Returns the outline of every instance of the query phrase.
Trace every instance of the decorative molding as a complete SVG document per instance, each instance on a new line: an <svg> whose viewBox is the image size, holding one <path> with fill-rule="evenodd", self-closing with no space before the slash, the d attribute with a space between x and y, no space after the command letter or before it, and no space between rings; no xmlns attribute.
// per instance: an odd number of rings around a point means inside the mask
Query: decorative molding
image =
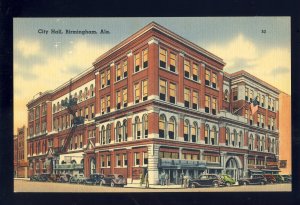
<svg viewBox="0 0 300 205"><path fill-rule="evenodd" d="M155 38L152 38L152 39L148 41L148 43L149 45L155 43L155 44L159 44L159 40Z"/></svg>

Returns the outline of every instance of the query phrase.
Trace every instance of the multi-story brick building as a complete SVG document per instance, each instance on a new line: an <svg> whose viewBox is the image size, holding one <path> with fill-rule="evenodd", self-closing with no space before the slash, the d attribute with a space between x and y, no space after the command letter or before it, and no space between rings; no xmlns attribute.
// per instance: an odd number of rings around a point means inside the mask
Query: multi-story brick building
<svg viewBox="0 0 300 205"><path fill-rule="evenodd" d="M14 136L14 177L25 178L27 178L27 170L28 166L27 157L27 130L24 125L23 127L17 129L17 135Z"/></svg>
<svg viewBox="0 0 300 205"><path fill-rule="evenodd" d="M30 164L30 174L46 172L58 172L83 173L87 176L95 172L107 174L112 173L124 174L130 183L139 178L140 174L148 170L150 183L158 183L159 175L162 171L169 173L171 183L178 183L180 173L195 176L203 172L212 173L230 173L235 179L256 172L278 172L278 167L274 166L278 160L278 90L244 71L228 74L223 71L224 61L220 58L165 28L152 22L102 55L94 62L92 67L54 90L43 93L28 103L29 119L28 157ZM258 95L259 110L252 116L249 108L250 102Z"/></svg>

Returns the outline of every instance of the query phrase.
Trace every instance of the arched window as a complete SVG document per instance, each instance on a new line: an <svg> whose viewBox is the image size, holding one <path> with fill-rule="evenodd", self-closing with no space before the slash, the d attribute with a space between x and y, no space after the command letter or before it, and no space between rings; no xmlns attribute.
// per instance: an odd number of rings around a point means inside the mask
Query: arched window
<svg viewBox="0 0 300 205"><path fill-rule="evenodd" d="M232 146L237 146L237 139L238 135L237 137L237 132L238 131L234 130L232 140Z"/></svg>
<svg viewBox="0 0 300 205"><path fill-rule="evenodd" d="M92 83L90 86L90 96L93 97L94 95L94 85Z"/></svg>
<svg viewBox="0 0 300 205"><path fill-rule="evenodd" d="M127 121L128 120L124 120L123 123L123 130L124 136L123 134L124 140L122 141L127 141L128 135Z"/></svg>
<svg viewBox="0 0 300 205"><path fill-rule="evenodd" d="M106 144L106 137L105 126L102 126L101 131L101 143L102 145Z"/></svg>
<svg viewBox="0 0 300 205"><path fill-rule="evenodd" d="M66 104L68 103L68 96L67 98L66 96L65 100L64 104L65 102L65 106L66 108Z"/></svg>
<svg viewBox="0 0 300 205"><path fill-rule="evenodd" d="M196 122L194 122L191 128L191 136L192 140L191 138L192 142L196 142L197 140L197 130L198 126Z"/></svg>
<svg viewBox="0 0 300 205"><path fill-rule="evenodd" d="M184 141L189 141L189 122L190 121L186 120L184 122Z"/></svg>
<svg viewBox="0 0 300 205"><path fill-rule="evenodd" d="M106 141L108 145L109 144L111 143L111 126L109 123L106 128L106 133L107 137Z"/></svg>
<svg viewBox="0 0 300 205"><path fill-rule="evenodd" d="M77 91L74 96L75 99L79 98L78 97Z"/></svg>
<svg viewBox="0 0 300 205"><path fill-rule="evenodd" d="M260 151L260 146L261 142L260 137L259 135L256 135L256 141L255 139L256 143L256 150L259 151Z"/></svg>
<svg viewBox="0 0 300 205"><path fill-rule="evenodd" d="M57 102L57 111L61 110L60 109L60 104L61 103Z"/></svg>
<svg viewBox="0 0 300 205"><path fill-rule="evenodd" d="M53 108L53 113L57 112L56 111L56 105L54 103Z"/></svg>
<svg viewBox="0 0 300 205"><path fill-rule="evenodd" d="M159 138L165 138L165 137L166 131L165 133L166 127L166 117L164 115L160 115L159 122Z"/></svg>
<svg viewBox="0 0 300 205"><path fill-rule="evenodd" d="M263 135L261 143L261 151L264 151L265 149L265 137Z"/></svg>
<svg viewBox="0 0 300 205"><path fill-rule="evenodd" d="M241 149L243 142L242 144L243 140L243 136L242 138L243 134L242 131L240 131L238 139L238 147L240 147Z"/></svg>
<svg viewBox="0 0 300 205"><path fill-rule="evenodd" d="M268 139L268 144L267 149L268 147L268 152L270 152L271 142L271 140L269 136L268 138L267 141Z"/></svg>
<svg viewBox="0 0 300 205"><path fill-rule="evenodd" d="M225 141L226 146L229 146L230 138L230 132L229 128L226 128Z"/></svg>
<svg viewBox="0 0 300 205"><path fill-rule="evenodd" d="M209 138L210 132L209 134L210 129L209 131L209 125L206 125L205 128L205 144L208 144L209 142Z"/></svg>
<svg viewBox="0 0 300 205"><path fill-rule="evenodd" d="M122 135L122 130L121 123L119 122L117 122L116 127L116 142L121 142L123 138Z"/></svg>
<svg viewBox="0 0 300 205"><path fill-rule="evenodd" d="M210 137L210 144L213 145L217 144L217 133L216 128L214 125L211 130Z"/></svg>
<svg viewBox="0 0 300 205"><path fill-rule="evenodd" d="M249 148L249 150L253 150L253 143L254 141L252 133L249 138L248 144Z"/></svg>
<svg viewBox="0 0 300 205"><path fill-rule="evenodd" d="M228 101L228 90L226 89L224 93L224 100L227 101Z"/></svg>
<svg viewBox="0 0 300 205"><path fill-rule="evenodd" d="M82 90L80 90L79 93L79 101L82 101L82 96L83 98L82 94Z"/></svg>
<svg viewBox="0 0 300 205"><path fill-rule="evenodd" d="M88 89L89 88L85 87L84 96L85 99L87 99L89 94Z"/></svg>
<svg viewBox="0 0 300 205"><path fill-rule="evenodd" d="M271 150L272 153L275 153L275 141L276 140L272 139Z"/></svg>
<svg viewBox="0 0 300 205"><path fill-rule="evenodd" d="M174 122L176 122L174 118L175 117L171 117L169 120L168 127L169 131L168 132L169 139L175 139L175 129L176 123Z"/></svg>
<svg viewBox="0 0 300 205"><path fill-rule="evenodd" d="M136 139L141 139L141 138L142 132L141 134L142 129L142 125L140 121L140 119L137 115L135 118L135 135Z"/></svg>
<svg viewBox="0 0 300 205"><path fill-rule="evenodd" d="M144 115L143 116L143 138L148 138L148 115L146 114Z"/></svg>

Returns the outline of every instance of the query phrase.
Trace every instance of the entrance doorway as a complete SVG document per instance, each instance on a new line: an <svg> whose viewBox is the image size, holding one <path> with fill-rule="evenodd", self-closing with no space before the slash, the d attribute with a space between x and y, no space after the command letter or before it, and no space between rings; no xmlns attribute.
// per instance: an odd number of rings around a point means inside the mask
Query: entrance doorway
<svg viewBox="0 0 300 205"><path fill-rule="evenodd" d="M237 159L231 158L226 162L226 174L230 175L236 182L239 178L239 171L238 164L236 160Z"/></svg>
<svg viewBox="0 0 300 205"><path fill-rule="evenodd" d="M96 173L96 163L95 158L91 158L90 161L90 174Z"/></svg>

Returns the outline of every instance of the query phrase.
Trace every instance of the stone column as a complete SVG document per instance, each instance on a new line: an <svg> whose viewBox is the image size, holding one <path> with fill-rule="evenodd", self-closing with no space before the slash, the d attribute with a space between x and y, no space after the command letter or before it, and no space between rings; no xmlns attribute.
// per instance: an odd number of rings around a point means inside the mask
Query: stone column
<svg viewBox="0 0 300 205"><path fill-rule="evenodd" d="M184 52L181 51L179 54L178 59L178 68L177 68L179 76L183 76L179 78L178 87L177 86L178 90L178 97L177 104L180 106L184 106L184 76L183 78L184 74L184 68L183 70L184 64Z"/></svg>
<svg viewBox="0 0 300 205"><path fill-rule="evenodd" d="M226 141L225 137L226 133L226 124L224 123L220 123L219 126L219 145L221 146L225 146L225 141Z"/></svg>
<svg viewBox="0 0 300 205"><path fill-rule="evenodd" d="M203 155L204 151L203 149L200 149L200 153L199 157L200 161L204 161L204 153Z"/></svg>
<svg viewBox="0 0 300 205"><path fill-rule="evenodd" d="M264 167L265 168L267 168L267 157L269 156L265 156Z"/></svg>
<svg viewBox="0 0 300 205"><path fill-rule="evenodd" d="M159 145L153 144L152 144L148 146L148 168L149 184L158 184L159 182L158 161L159 163L158 157L159 149Z"/></svg>
<svg viewBox="0 0 300 205"><path fill-rule="evenodd" d="M257 160L257 155L256 154L254 160L255 158L255 163L254 167L256 168Z"/></svg>
<svg viewBox="0 0 300 205"><path fill-rule="evenodd" d="M227 155L227 153L225 152L221 152L220 154L220 158L221 166L223 169L222 168L222 173L225 174L225 169L226 163L225 165L226 161L225 163L225 158Z"/></svg>
<svg viewBox="0 0 300 205"><path fill-rule="evenodd" d="M182 147L179 147L179 159L182 159Z"/></svg>
<svg viewBox="0 0 300 205"><path fill-rule="evenodd" d="M245 154L244 157L244 168L243 173L244 177L247 177L248 175L248 154Z"/></svg>

